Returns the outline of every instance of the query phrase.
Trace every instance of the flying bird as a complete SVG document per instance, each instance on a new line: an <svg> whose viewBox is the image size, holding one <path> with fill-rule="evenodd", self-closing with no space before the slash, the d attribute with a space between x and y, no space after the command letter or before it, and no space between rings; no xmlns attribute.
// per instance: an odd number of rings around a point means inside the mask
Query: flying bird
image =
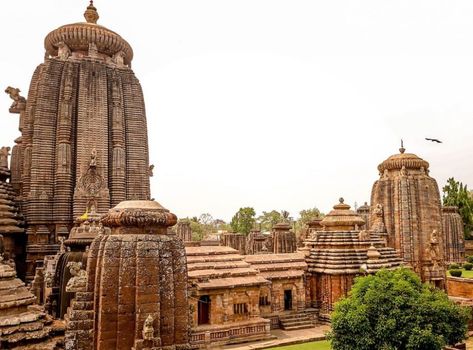
<svg viewBox="0 0 473 350"><path fill-rule="evenodd" d="M442 143L443 142L437 139L429 138L425 138L425 140L426 140L438 143Z"/></svg>

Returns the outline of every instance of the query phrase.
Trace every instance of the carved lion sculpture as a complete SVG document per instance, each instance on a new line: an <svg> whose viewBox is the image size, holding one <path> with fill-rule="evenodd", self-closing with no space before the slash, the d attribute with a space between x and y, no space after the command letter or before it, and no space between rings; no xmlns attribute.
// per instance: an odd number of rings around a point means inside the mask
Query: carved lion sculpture
<svg viewBox="0 0 473 350"><path fill-rule="evenodd" d="M26 103L26 99L24 97L20 95L21 90L20 89L9 86L5 89L5 91L13 101L13 102L10 108L14 108L19 106L18 105L22 103Z"/></svg>

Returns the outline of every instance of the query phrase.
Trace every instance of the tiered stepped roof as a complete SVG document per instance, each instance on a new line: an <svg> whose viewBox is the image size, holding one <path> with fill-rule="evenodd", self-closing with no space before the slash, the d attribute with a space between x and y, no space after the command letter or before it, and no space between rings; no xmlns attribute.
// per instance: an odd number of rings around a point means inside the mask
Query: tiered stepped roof
<svg viewBox="0 0 473 350"><path fill-rule="evenodd" d="M235 249L223 246L202 246L200 247L186 247L188 275L191 282L195 283L199 290L223 288L233 288L264 284L269 284L270 282L259 274L258 271L247 262L243 258Z"/></svg>

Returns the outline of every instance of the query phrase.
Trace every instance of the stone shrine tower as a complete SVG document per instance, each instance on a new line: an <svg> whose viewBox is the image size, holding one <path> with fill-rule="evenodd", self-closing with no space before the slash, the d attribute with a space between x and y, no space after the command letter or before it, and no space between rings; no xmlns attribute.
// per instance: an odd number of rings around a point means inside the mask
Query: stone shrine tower
<svg viewBox="0 0 473 350"><path fill-rule="evenodd" d="M78 284L78 288L74 288L75 298L67 315L66 349L87 350L132 349L136 350L153 349L189 349L189 315L187 269L186 255L183 242L175 235L168 234L168 228L176 223L177 217L155 201L124 201L109 211L101 220L104 226L110 227L111 233L98 235L91 244L87 265L87 273L83 272L84 280L76 282L69 281L68 285Z"/></svg>
<svg viewBox="0 0 473 350"><path fill-rule="evenodd" d="M84 14L86 22L65 25L50 32L45 39L45 61L35 69L26 101L18 94L19 90L11 88L8 92L14 101L10 112L20 113L20 127L21 135L12 153L12 183L19 193L27 227L27 279L33 278L36 262L48 254L54 254L58 248L57 242L58 236L67 236L75 218L89 212L103 214L121 201L135 199L150 199L148 141L144 100L140 83L131 68L133 53L131 46L121 36L97 23L99 16L91 1Z"/></svg>
<svg viewBox="0 0 473 350"><path fill-rule="evenodd" d="M429 176L429 163L414 154L406 153L402 146L399 153L390 157L379 165L380 179L374 183L371 196L371 219L372 225L378 221L378 215L382 217L387 235L388 245L396 249L407 264L421 277L424 282L428 281L440 288L444 288L446 275L444 251L445 241L443 236L441 203L439 189L436 180Z"/></svg>

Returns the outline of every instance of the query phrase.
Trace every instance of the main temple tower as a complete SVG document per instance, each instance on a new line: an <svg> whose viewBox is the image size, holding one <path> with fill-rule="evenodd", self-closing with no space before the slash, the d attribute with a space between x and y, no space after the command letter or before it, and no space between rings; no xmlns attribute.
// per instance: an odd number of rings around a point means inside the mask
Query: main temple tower
<svg viewBox="0 0 473 350"><path fill-rule="evenodd" d="M371 196L371 214L370 221L372 230L387 234L387 245L396 249L404 260L414 271L420 275L423 281L427 281L439 287L444 289L446 276L445 263L445 238L443 234L441 204L439 189L436 180L429 176L429 163L414 154L405 153L405 149L401 146L399 154L395 154L384 161L378 166L380 178L374 183Z"/></svg>
<svg viewBox="0 0 473 350"><path fill-rule="evenodd" d="M45 61L36 68L33 75L27 99L20 112L20 129L23 135L18 139L12 157L12 183L17 186L22 209L26 220L27 248L27 279L33 278L35 265L44 255L56 253L58 236L67 236L75 217L92 212L103 214L123 200L150 199L147 127L143 94L140 84L131 68L133 53L131 46L118 34L98 24L98 12L91 1L84 14L86 22L64 25L50 32L45 39Z"/></svg>

